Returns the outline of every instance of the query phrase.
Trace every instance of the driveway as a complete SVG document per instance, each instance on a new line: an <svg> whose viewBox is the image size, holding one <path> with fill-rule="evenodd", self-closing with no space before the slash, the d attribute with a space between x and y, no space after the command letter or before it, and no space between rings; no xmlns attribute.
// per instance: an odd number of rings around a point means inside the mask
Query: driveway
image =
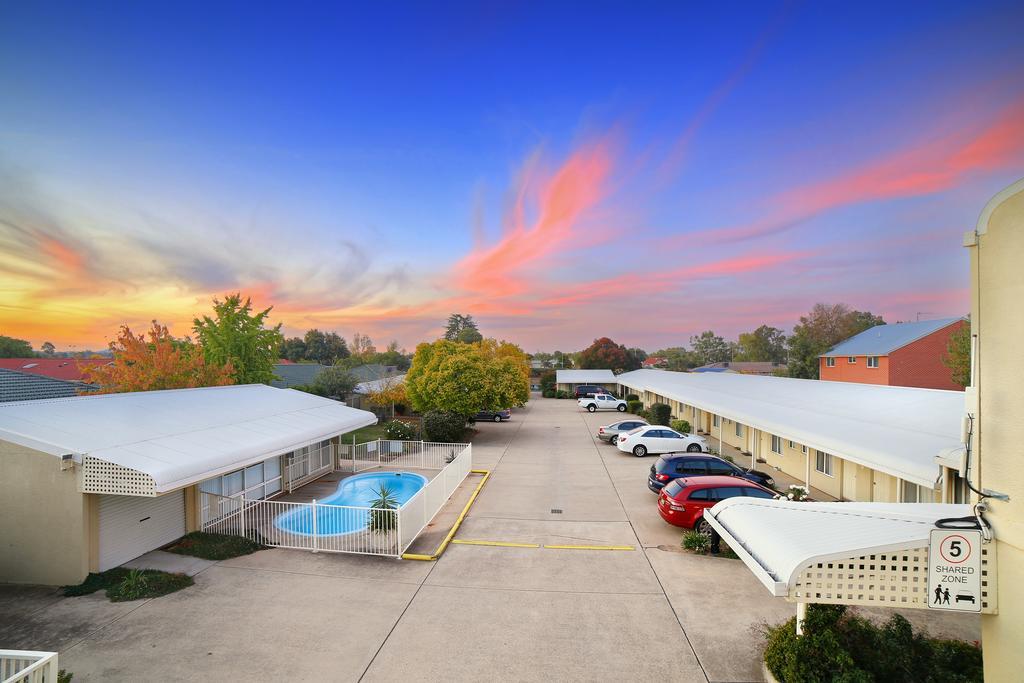
<svg viewBox="0 0 1024 683"><path fill-rule="evenodd" d="M652 459L637 459L593 438L597 426L616 420L618 414L587 414L569 400L536 399L506 424L481 424L473 446L475 467L492 469L492 475L458 534L458 540L540 545L629 545L634 551L566 549L455 544L435 563L273 550L214 564L195 576L196 586L155 600L111 604L100 595L62 599L53 590L0 587L0 644L8 648L59 649L61 666L75 673L75 682L109 680L215 680L289 678L310 680L375 681L411 677L427 680L606 680L761 681L759 624L789 619L795 607L768 594L739 561L680 553L681 532L661 522L644 481ZM973 640L981 638L978 617L951 615L941 621L916 609L905 614L934 633Z"/></svg>

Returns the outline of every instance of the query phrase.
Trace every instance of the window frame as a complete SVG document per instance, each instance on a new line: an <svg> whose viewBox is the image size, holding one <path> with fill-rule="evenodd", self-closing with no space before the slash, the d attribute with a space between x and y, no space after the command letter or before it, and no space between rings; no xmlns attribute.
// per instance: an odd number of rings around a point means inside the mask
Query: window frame
<svg viewBox="0 0 1024 683"><path fill-rule="evenodd" d="M771 435L771 440L770 451L781 456L783 452L782 440L783 441L781 437L775 435Z"/></svg>
<svg viewBox="0 0 1024 683"><path fill-rule="evenodd" d="M835 367L835 357L826 357L825 362L826 360L826 367Z"/></svg>
<svg viewBox="0 0 1024 683"><path fill-rule="evenodd" d="M847 363L850 364L856 364L856 356L848 356L847 359Z"/></svg>
<svg viewBox="0 0 1024 683"><path fill-rule="evenodd" d="M879 356L867 356L867 360L866 364L867 368L874 369L879 369Z"/></svg>
<svg viewBox="0 0 1024 683"><path fill-rule="evenodd" d="M734 424L734 433L736 437L743 437L742 428L742 424L737 421Z"/></svg>
<svg viewBox="0 0 1024 683"><path fill-rule="evenodd" d="M834 476L834 466L832 454L816 449L815 450L816 455L815 466L815 471L830 477ZM819 464L819 457L820 459L820 467Z"/></svg>

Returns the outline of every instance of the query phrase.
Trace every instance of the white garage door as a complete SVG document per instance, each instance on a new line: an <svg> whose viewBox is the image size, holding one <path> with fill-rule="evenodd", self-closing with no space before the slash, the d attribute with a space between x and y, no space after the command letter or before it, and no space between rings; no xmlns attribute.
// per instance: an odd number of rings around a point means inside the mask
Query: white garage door
<svg viewBox="0 0 1024 683"><path fill-rule="evenodd" d="M99 570L103 571L115 567L185 535L185 510L183 489L154 498L131 496L101 495L99 509Z"/></svg>

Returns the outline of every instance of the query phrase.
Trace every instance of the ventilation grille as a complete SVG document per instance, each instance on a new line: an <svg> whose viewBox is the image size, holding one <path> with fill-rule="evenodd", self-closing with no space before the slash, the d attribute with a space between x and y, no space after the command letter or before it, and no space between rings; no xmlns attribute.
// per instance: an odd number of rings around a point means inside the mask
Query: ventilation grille
<svg viewBox="0 0 1024 683"><path fill-rule="evenodd" d="M86 456L83 463L81 481L81 492L86 493L92 493L135 496L156 496L155 481L148 475L139 471L92 457Z"/></svg>

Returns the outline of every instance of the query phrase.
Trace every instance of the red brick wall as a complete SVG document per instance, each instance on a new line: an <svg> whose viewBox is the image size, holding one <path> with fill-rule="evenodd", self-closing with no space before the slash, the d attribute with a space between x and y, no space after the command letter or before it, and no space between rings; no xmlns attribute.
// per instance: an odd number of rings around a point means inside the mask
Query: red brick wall
<svg viewBox="0 0 1024 683"><path fill-rule="evenodd" d="M958 321L891 353L889 359L889 383L893 385L939 389L961 390L964 388L952 382L952 372L942 361L946 354L950 335L968 323L964 321Z"/></svg>
<svg viewBox="0 0 1024 683"><path fill-rule="evenodd" d="M887 356L879 356L879 368L868 368L866 356L855 356L856 362L851 365L848 361L848 357L835 357L835 365L831 367L826 366L826 358L819 358L819 376L820 380L876 384L884 385L890 383L889 360Z"/></svg>

